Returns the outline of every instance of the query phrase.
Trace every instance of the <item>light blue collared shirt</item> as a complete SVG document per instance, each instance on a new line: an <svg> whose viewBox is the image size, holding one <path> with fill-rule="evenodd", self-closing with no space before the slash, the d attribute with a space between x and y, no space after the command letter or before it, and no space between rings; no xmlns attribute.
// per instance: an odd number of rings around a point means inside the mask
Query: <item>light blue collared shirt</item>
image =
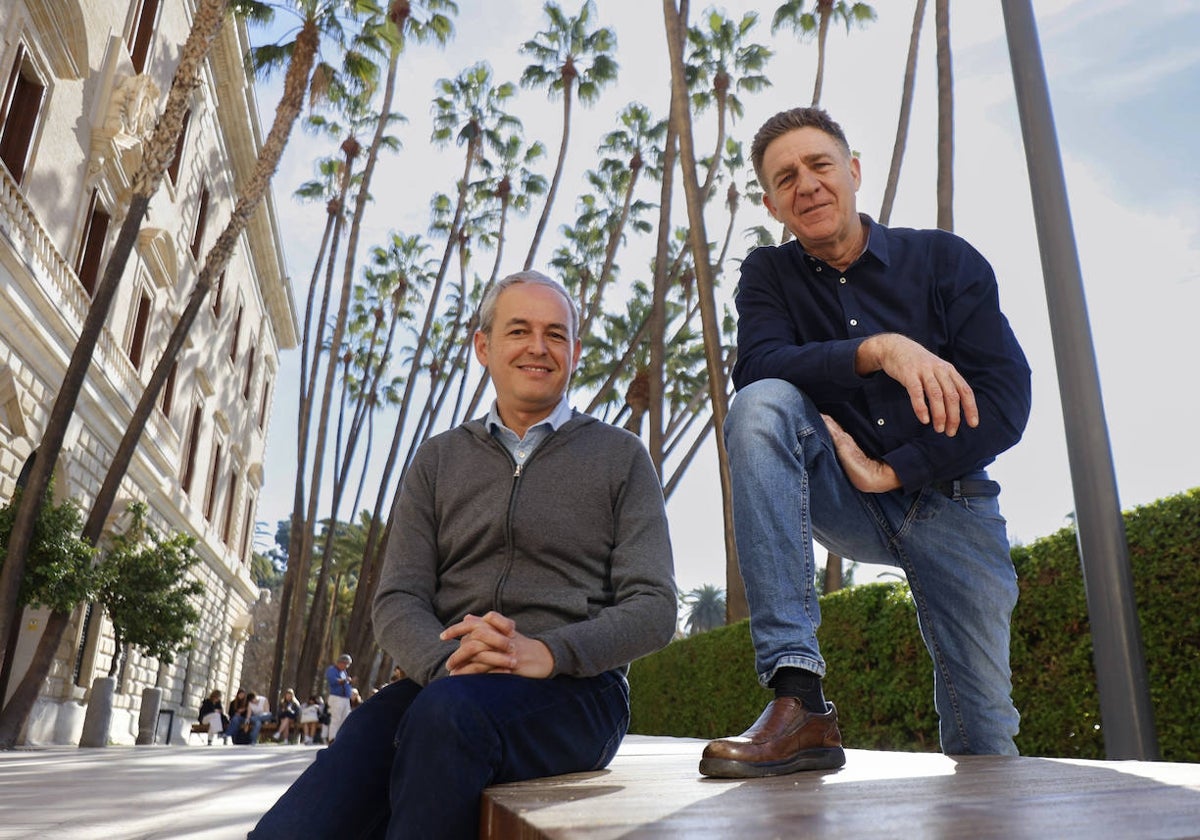
<svg viewBox="0 0 1200 840"><path fill-rule="evenodd" d="M523 438L518 437L516 433L503 424L494 400L485 421L489 431L505 448L513 458L518 467L523 466L543 440L572 418L573 412L565 394L555 408L546 418L529 428Z"/></svg>

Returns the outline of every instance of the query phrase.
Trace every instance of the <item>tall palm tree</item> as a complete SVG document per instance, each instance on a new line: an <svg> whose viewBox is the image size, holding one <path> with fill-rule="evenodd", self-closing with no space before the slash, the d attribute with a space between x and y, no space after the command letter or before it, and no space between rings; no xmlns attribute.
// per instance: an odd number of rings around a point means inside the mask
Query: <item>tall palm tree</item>
<svg viewBox="0 0 1200 840"><path fill-rule="evenodd" d="M937 226L941 229L953 232L953 156L954 151L953 88L950 37L949 0L935 0L936 56L938 87Z"/></svg>
<svg viewBox="0 0 1200 840"><path fill-rule="evenodd" d="M920 35L927 0L916 0L902 89L902 96L892 157L879 215L879 224L888 225L897 190L902 162L905 150L912 107Z"/></svg>
<svg viewBox="0 0 1200 840"><path fill-rule="evenodd" d="M358 245L376 163L384 147L396 88L399 57L409 38L420 40L433 38L444 44L453 30L448 18L435 12L441 9L457 9L449 0L426 0L425 7L434 13L430 23L412 17L412 4L407 0L392 0L385 15L374 15L365 23L360 37L364 45L387 57L387 68L375 131L368 149L349 233L342 283L342 292L328 351L331 360L339 356L357 263ZM329 570L328 553L322 564L313 601L314 614L309 621L296 667L295 685L303 684L305 677L315 672L321 660L321 631L327 616L325 589ZM315 521L324 452L337 369L331 363L327 367L314 451L307 522ZM345 486L334 482L331 519L336 521ZM303 534L301 564L308 562L307 552L311 551L311 526ZM289 636L300 621L299 610L292 614Z"/></svg>
<svg viewBox="0 0 1200 840"><path fill-rule="evenodd" d="M379 246L372 250L370 270L396 275L397 283L405 285L407 298L405 310L396 313L399 324L411 323L414 314L406 308L419 302L420 290L433 284L437 269L435 261L428 256L429 246L420 236L394 233L386 247ZM359 662L358 655L370 646L372 635L370 629L370 609L377 580L379 553L370 547L370 534L381 530L379 501L368 524L362 564L348 627L346 647ZM386 483L381 483L377 499L385 495L382 490Z"/></svg>
<svg viewBox="0 0 1200 840"><path fill-rule="evenodd" d="M705 351L722 493L725 528L728 617L733 621L749 615L737 561L736 547L733 540L729 464L722 431L727 410L726 373L714 292L715 280L710 260L704 213L704 197L698 180L684 65L684 38L688 0L681 0L677 10L674 0L663 0L664 19L670 56L672 92L672 121L678 133L681 169L688 212L690 238L698 287Z"/></svg>
<svg viewBox="0 0 1200 840"><path fill-rule="evenodd" d="M820 104L824 76L827 34L830 20L834 17L843 19L848 32L852 25L863 25L877 18L874 9L866 3L841 0L815 0L811 10L806 9L806 0L788 0L776 9L772 24L773 34L785 25L802 38L815 34L818 48L817 65L812 102L814 108Z"/></svg>
<svg viewBox="0 0 1200 840"><path fill-rule="evenodd" d="M526 87L546 87L552 97L561 95L563 100L563 128L555 170L524 266L527 271L532 267L543 235L545 231L561 179L569 142L572 103L575 96L585 105L595 102L603 87L616 78L618 66L610 53L616 49L616 34L611 28L588 29L596 10L594 0L584 0L576 17L567 16L558 4L551 0L543 7L551 27L539 33L522 45L521 52L531 55L537 62L526 67L519 82Z"/></svg>
<svg viewBox="0 0 1200 840"><path fill-rule="evenodd" d="M95 350L151 200L174 153L190 98L200 81L200 71L226 17L231 0L200 0L196 6L191 29L179 53L179 60L162 114L147 142L143 145L141 162L133 178L130 199L120 231L94 295L53 404L31 468L9 538L5 561L0 569L0 633L7 632L16 614L18 595L35 524ZM0 661L6 651L0 646Z"/></svg>
<svg viewBox="0 0 1200 840"><path fill-rule="evenodd" d="M425 317L411 358L394 433L382 473L380 487L387 488L397 464L416 382L422 379L424 356L437 312L439 299L450 261L455 251L457 235L466 209L473 170L486 148L497 149L502 146L504 132L520 128L520 121L503 109L516 91L511 83L493 84L491 67L484 61L466 69L455 78L438 80L432 140L440 146L454 141L465 149L464 169L458 183L457 198L447 240L426 306ZM377 497L364 551L371 555L379 550L384 530L383 509L388 500L386 493L381 491Z"/></svg>
<svg viewBox="0 0 1200 840"><path fill-rule="evenodd" d="M698 113L714 105L717 113L717 130L715 148L703 185L706 197L711 194L725 144L727 117L740 118L745 110L737 91L757 93L772 84L762 72L773 52L763 45L745 42L747 37L758 21L757 13L749 12L737 23L714 9L706 17L707 28L691 27L687 33L690 48L686 69L693 108Z"/></svg>

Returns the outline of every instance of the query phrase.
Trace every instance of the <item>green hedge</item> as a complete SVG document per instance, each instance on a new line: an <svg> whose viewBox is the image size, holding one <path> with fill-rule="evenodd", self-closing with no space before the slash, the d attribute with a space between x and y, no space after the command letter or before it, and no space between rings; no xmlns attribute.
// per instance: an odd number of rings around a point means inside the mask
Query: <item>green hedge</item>
<svg viewBox="0 0 1200 840"><path fill-rule="evenodd" d="M1013 621L1012 663L1015 702L1023 714L1018 746L1027 755L1104 758L1085 594L1075 534L1068 528L1012 551L1022 590ZM914 607L903 583L876 583L847 589L822 598L821 646L828 665L826 693L838 706L844 739L851 748L936 751L938 743L929 661L918 632ZM1160 749L1165 760L1200 761L1200 614L1200 487L1124 514ZM631 667L633 733L713 738L742 731L755 718L771 695L756 684L748 621L675 642Z"/></svg>

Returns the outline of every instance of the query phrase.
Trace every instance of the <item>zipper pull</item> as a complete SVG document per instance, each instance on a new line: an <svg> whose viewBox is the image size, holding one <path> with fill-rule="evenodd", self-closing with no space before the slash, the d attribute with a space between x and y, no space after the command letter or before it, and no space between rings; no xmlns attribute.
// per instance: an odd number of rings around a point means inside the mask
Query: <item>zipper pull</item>
<svg viewBox="0 0 1200 840"><path fill-rule="evenodd" d="M513 476L515 479L521 477L522 469L522 464L517 464L514 471Z"/></svg>

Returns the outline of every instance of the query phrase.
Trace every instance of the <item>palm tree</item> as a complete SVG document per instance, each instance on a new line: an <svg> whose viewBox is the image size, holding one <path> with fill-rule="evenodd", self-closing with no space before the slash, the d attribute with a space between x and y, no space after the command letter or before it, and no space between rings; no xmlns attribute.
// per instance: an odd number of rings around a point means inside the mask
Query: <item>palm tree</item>
<svg viewBox="0 0 1200 840"><path fill-rule="evenodd" d="M404 285L408 302L418 302L420 291L433 283L437 271L435 262L427 256L429 245L418 235L407 235L395 233L386 247L376 247L372 252L370 271L395 275L398 284ZM358 584L347 630L346 648L357 658L371 642L370 621L370 609L377 580L379 554L371 544L379 538L381 509L378 500L386 495L381 490L377 497L376 507L368 526ZM412 321L412 314L407 309L395 313L398 323ZM388 485L383 481L381 488Z"/></svg>
<svg viewBox="0 0 1200 840"><path fill-rule="evenodd" d="M919 42L926 4L926 0L916 0L902 91L902 97L892 157L879 215L879 223L887 226L897 191L901 166L906 144L913 98Z"/></svg>
<svg viewBox="0 0 1200 840"><path fill-rule="evenodd" d="M174 153L190 98L200 81L200 71L226 17L230 0L201 0L196 5L192 27L180 51L180 57L161 117L142 149L142 159L132 181L130 200L118 237L97 287L52 407L29 474L9 539L5 561L0 569L0 627L6 632L16 615L18 596L35 524L95 350L151 200Z"/></svg>
<svg viewBox="0 0 1200 840"><path fill-rule="evenodd" d="M953 213L953 92L949 13L948 0L935 0L936 59L938 80L938 146L937 181L937 228L949 231L954 230Z"/></svg>
<svg viewBox="0 0 1200 840"><path fill-rule="evenodd" d="M694 26L688 30L688 40L691 48L686 69L693 108L698 113L715 104L717 113L717 131L715 147L702 189L706 197L710 195L725 143L727 117L740 118L745 110L737 91L756 93L771 85L771 81L761 72L772 55L771 50L759 44L745 43L746 38L757 22L758 14L747 12L738 24L716 10L709 12L706 18L707 30Z"/></svg>
<svg viewBox="0 0 1200 840"><path fill-rule="evenodd" d="M714 292L715 280L710 261L704 214L704 199L698 179L686 82L683 53L687 0L681 0L680 10L676 9L674 0L663 0L664 18L671 63L672 105L671 120L678 134L681 168L688 212L690 238L697 282L713 419L717 446L725 525L727 588L729 618L734 621L748 615L744 589L737 565L736 547L733 541L730 479L728 460L722 431L727 410L726 375Z"/></svg>
<svg viewBox="0 0 1200 840"><path fill-rule="evenodd" d="M356 266L358 245L376 163L384 146L396 88L399 57L409 36L419 41L432 37L444 43L453 31L449 19L435 12L429 23L413 18L411 3L406 0L391 0L386 17L377 15L368 20L361 34L363 44L387 56L388 63L375 131L368 149L349 233L342 284L342 292L328 351L330 360L339 357ZM306 676L315 672L321 659L321 629L327 616L324 588L329 575L328 559L322 565L313 602L314 615L308 623L303 646L300 652L294 684L302 684ZM324 449L336 375L335 365L328 364L314 450L307 523L315 521ZM334 484L331 519L336 520L345 485ZM300 565L306 564L312 541L310 525L304 529ZM426 0L425 7L432 11L457 7L446 0ZM291 615L289 638L293 637L292 628L299 625L300 616L298 610Z"/></svg>
<svg viewBox="0 0 1200 840"><path fill-rule="evenodd" d="M438 82L439 95L435 100L433 142L442 145L454 141L465 148L464 170L458 183L457 198L447 240L426 306L425 318L412 354L394 433L380 481L381 488L389 487L399 455L415 385L424 370L423 358L431 333L444 280L457 243L457 235L466 209L472 172L485 148L500 149L504 132L520 128L520 121L503 110L515 91L511 83L493 84L491 67L484 61L464 70L456 79L443 79ZM367 538L364 557L379 551L384 529L382 513L387 500L385 492L380 492L377 497Z"/></svg>
<svg viewBox="0 0 1200 840"><path fill-rule="evenodd" d="M726 612L725 595L723 590L711 584L706 584L680 596L680 601L688 610L685 626L687 635L692 636L723 626Z"/></svg>
<svg viewBox="0 0 1200 840"><path fill-rule="evenodd" d="M579 12L575 17L568 17L557 3L552 0L543 6L551 27L522 44L521 52L531 55L537 63L526 66L520 81L524 87L547 87L551 97L561 95L563 99L563 130L555 170L524 266L526 270L532 268L542 236L547 226L552 206L560 183L569 142L572 99L577 95L581 103L586 105L595 102L602 88L616 77L618 65L609 53L617 48L615 32L607 27L589 30L589 23L595 12L594 0L584 0Z"/></svg>
<svg viewBox="0 0 1200 840"><path fill-rule="evenodd" d="M814 107L819 106L823 84L827 35L830 19L835 16L843 19L848 32L852 24L863 25L877 18L874 9L866 3L841 0L814 0L814 9L805 10L806 0L788 0L776 10L772 24L772 33L786 25L801 37L816 34L818 50L817 66L812 103Z"/></svg>

